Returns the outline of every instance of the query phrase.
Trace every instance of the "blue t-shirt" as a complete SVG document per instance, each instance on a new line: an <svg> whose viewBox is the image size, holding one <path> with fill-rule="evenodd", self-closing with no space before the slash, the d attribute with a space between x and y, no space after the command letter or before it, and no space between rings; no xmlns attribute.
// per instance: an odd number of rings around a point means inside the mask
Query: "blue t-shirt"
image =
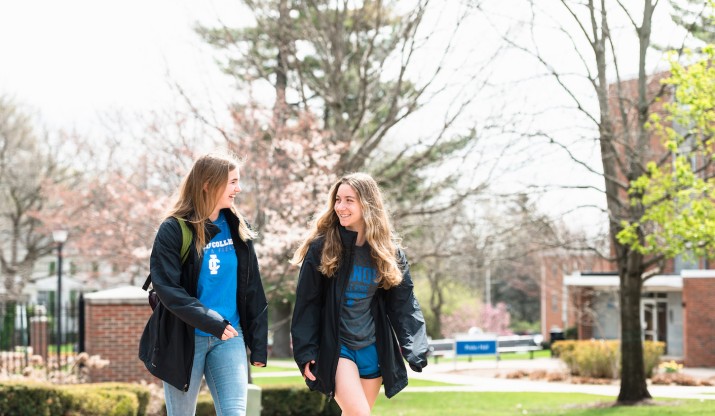
<svg viewBox="0 0 715 416"><path fill-rule="evenodd" d="M375 342L375 326L370 309L370 305L377 289L377 273L368 244L355 247L352 270L344 297L340 319L340 342L350 349L357 350L370 345Z"/></svg>
<svg viewBox="0 0 715 416"><path fill-rule="evenodd" d="M217 312L232 324L233 328L238 328L239 318L237 303L237 278L238 262L229 227L224 215L220 213L218 219L212 223L219 227L220 231L205 247L198 281L197 294L198 298L204 306ZM203 336L211 336L211 335L196 328L196 335Z"/></svg>

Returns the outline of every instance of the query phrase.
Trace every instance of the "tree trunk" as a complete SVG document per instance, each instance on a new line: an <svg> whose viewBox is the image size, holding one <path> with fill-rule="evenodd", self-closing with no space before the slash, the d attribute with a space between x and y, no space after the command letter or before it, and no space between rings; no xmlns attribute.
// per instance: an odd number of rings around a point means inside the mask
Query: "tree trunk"
<svg viewBox="0 0 715 416"><path fill-rule="evenodd" d="M434 317L434 321L431 326L430 336L438 338L442 338L441 319L443 306L444 304L443 294L439 284L440 277L439 273L434 273L429 276L431 290L430 299L430 309Z"/></svg>
<svg viewBox="0 0 715 416"><path fill-rule="evenodd" d="M290 323L292 306L291 302L285 300L274 302L272 305L271 315L273 316L273 342L271 356L273 358L288 358L292 356L290 337Z"/></svg>
<svg viewBox="0 0 715 416"><path fill-rule="evenodd" d="M652 398L647 388L643 352L643 346L640 316L640 306L642 283L642 266L643 260L641 255L629 250L627 266L621 270L620 283L621 342L621 382L619 395L617 401L623 404L631 404Z"/></svg>

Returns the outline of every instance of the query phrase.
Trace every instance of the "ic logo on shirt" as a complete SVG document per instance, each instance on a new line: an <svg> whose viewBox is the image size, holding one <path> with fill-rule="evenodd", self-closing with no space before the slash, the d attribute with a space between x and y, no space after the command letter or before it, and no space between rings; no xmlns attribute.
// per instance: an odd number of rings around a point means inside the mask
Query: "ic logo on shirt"
<svg viewBox="0 0 715 416"><path fill-rule="evenodd" d="M220 267L220 260L218 259L216 254L210 254L210 258L208 263L208 267L211 275L214 275L218 274L218 271Z"/></svg>

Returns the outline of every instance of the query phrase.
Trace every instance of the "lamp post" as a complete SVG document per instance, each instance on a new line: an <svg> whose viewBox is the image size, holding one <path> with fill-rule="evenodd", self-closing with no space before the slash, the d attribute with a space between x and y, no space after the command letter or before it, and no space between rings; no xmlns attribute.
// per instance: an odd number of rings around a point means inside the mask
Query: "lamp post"
<svg viewBox="0 0 715 416"><path fill-rule="evenodd" d="M64 230L54 230L52 234L54 242L57 243L58 251L58 255L57 274L58 278L57 291L57 312L56 316L57 322L57 336L56 340L57 348L58 372L61 368L61 348L62 342L61 321L62 307L61 303L62 297L62 251L63 245L66 241L68 236L68 231Z"/></svg>

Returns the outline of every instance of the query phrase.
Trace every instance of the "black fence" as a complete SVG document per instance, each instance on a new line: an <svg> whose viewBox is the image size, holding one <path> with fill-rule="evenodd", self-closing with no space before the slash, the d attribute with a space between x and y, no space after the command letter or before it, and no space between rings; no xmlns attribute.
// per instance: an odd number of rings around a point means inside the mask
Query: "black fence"
<svg viewBox="0 0 715 416"><path fill-rule="evenodd" d="M28 372L32 369L43 369L48 373L63 367L74 361L74 357L84 349L84 315L83 300L80 296L63 305L60 318L62 335L58 355L58 321L56 308L48 308L44 305L38 304L11 302L0 302L0 376L10 377Z"/></svg>

